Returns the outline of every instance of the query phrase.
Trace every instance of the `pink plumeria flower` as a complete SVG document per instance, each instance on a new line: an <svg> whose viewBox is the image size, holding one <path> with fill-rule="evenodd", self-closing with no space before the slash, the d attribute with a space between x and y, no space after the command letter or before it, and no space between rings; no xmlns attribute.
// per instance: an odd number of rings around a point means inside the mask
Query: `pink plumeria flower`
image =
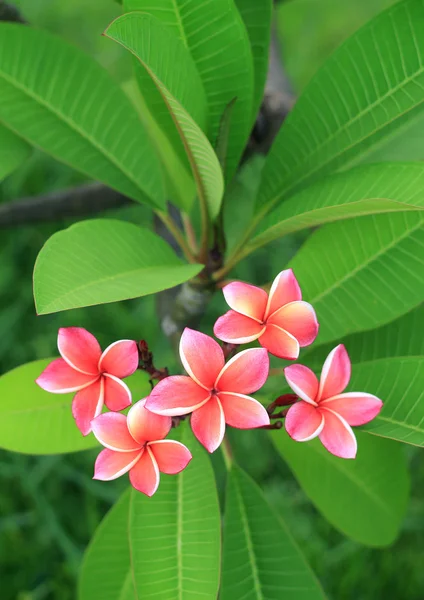
<svg viewBox="0 0 424 600"><path fill-rule="evenodd" d="M247 395L261 388L267 379L269 370L269 358L265 349L249 349L239 353L226 364L222 348L214 339L197 331L185 328L180 343L180 357L188 376L170 376L159 382L148 397L146 407L159 415L176 416L191 413L191 425L194 435L209 452L214 452L221 444L225 431L225 424L241 429L248 429L269 425L269 417L265 409L259 402Z"/></svg>
<svg viewBox="0 0 424 600"><path fill-rule="evenodd" d="M100 414L105 403L109 410L116 411L122 410L131 404L131 393L128 387L121 379L134 373L137 369L139 360L137 346L134 340L121 340L113 343L102 353L100 345L94 336L82 327L59 328L58 337L58 348L62 357L55 360L43 371L36 381L41 388L52 393L66 393L77 392L72 403L72 412L78 428L84 436L90 433L92 419Z"/></svg>
<svg viewBox="0 0 424 600"><path fill-rule="evenodd" d="M193 458L188 448L179 442L165 439L171 428L172 418L153 414L145 408L146 398L138 402L130 409L128 416L118 413L109 412L96 417L92 422L93 433L100 443L105 447L96 458L94 479L106 481L115 479L128 472L131 484L134 488L151 497L159 487L160 473L175 474L183 470Z"/></svg>
<svg viewBox="0 0 424 600"><path fill-rule="evenodd" d="M289 409L285 421L286 430L295 441L308 441L318 436L327 450L336 456L343 458L355 458L357 450L357 442L351 426L358 426L367 423L376 417L382 408L382 401L375 396L367 393L357 392L342 393L348 384L351 376L351 364L347 351L342 344L331 351L323 366L320 382L312 371L305 366L296 364L285 368L284 373L289 386L302 399Z"/></svg>
<svg viewBox="0 0 424 600"><path fill-rule="evenodd" d="M235 344L245 344L256 340L273 355L283 359L294 360L298 358L300 348L311 344L317 336L319 327L314 309L309 303L301 301L302 297L300 288L292 270L288 269L280 273L274 280L269 295L261 288L241 282L233 282L222 288L225 298L231 310L217 320L214 327L214 335L223 341Z"/></svg>

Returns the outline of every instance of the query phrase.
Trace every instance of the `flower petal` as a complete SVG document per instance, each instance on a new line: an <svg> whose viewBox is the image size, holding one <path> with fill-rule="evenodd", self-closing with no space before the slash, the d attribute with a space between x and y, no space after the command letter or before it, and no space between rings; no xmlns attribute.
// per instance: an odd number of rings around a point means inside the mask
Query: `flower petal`
<svg viewBox="0 0 424 600"><path fill-rule="evenodd" d="M320 411L306 402L300 401L290 407L286 416L285 423L286 430L292 439L301 442L311 440L320 434L324 426L324 418Z"/></svg>
<svg viewBox="0 0 424 600"><path fill-rule="evenodd" d="M146 398L137 402L129 411L127 417L127 422L129 430L134 439L142 444L148 441L152 441L161 440L166 437L170 430L172 425L172 421L171 417L159 415L152 412L145 407Z"/></svg>
<svg viewBox="0 0 424 600"><path fill-rule="evenodd" d="M323 407L319 409L324 416L325 425L319 437L321 441L327 450L334 455L342 458L351 459L355 458L357 450L357 444L355 436L350 426L343 418L333 411Z"/></svg>
<svg viewBox="0 0 424 600"><path fill-rule="evenodd" d="M105 373L102 377L104 380L104 401L108 409L112 411L120 411L131 405L132 399L131 392L126 384L116 377Z"/></svg>
<svg viewBox="0 0 424 600"><path fill-rule="evenodd" d="M36 383L44 390L54 393L68 393L80 390L95 382L99 376L87 375L75 370L62 358L58 358L51 362L36 380Z"/></svg>
<svg viewBox="0 0 424 600"><path fill-rule="evenodd" d="M116 452L109 449L103 449L97 457L95 464L95 471L93 479L107 481L115 479L126 473L135 465L142 455L144 451L143 449L132 452Z"/></svg>
<svg viewBox="0 0 424 600"><path fill-rule="evenodd" d="M89 434L92 430L91 425L91 421L96 417L101 414L104 402L104 390L103 379L99 378L97 381L78 392L75 396L72 403L72 413L78 428L84 436Z"/></svg>
<svg viewBox="0 0 424 600"><path fill-rule="evenodd" d="M267 322L274 324L293 335L299 343L300 347L308 346L317 338L319 327L315 312L313 308L309 303L301 301L297 301L288 304L279 309L270 316Z"/></svg>
<svg viewBox="0 0 424 600"><path fill-rule="evenodd" d="M381 410L383 403L379 398L371 394L358 392L348 392L325 400L320 403L321 407L330 409L338 414L351 426L359 426L367 423L376 417Z"/></svg>
<svg viewBox="0 0 424 600"><path fill-rule="evenodd" d="M101 356L99 363L99 369L104 373L110 374L121 379L127 377L135 372L139 363L139 356L136 342L132 340L121 340L115 342L108 346Z"/></svg>
<svg viewBox="0 0 424 600"><path fill-rule="evenodd" d="M192 459L192 455L186 446L179 442L172 440L160 440L149 444L148 448L152 451L160 472L168 474L176 474L182 471Z"/></svg>
<svg viewBox="0 0 424 600"><path fill-rule="evenodd" d="M187 328L185 328L181 337L180 344L180 356L184 367L190 377L200 386L208 390L212 389L215 381L225 362L223 351L219 344L212 338L200 332Z"/></svg>
<svg viewBox="0 0 424 600"><path fill-rule="evenodd" d="M261 288L241 282L231 282L223 288L224 297L231 309L241 314L252 318L260 322L263 322L268 299L268 294Z"/></svg>
<svg viewBox="0 0 424 600"><path fill-rule="evenodd" d="M271 324L267 324L265 332L260 337L258 342L273 355L288 360L296 360L299 355L299 344L295 337L286 331L275 325Z"/></svg>
<svg viewBox="0 0 424 600"><path fill-rule="evenodd" d="M210 393L196 383L189 376L170 376L159 382L154 388L149 396L146 400L146 408L154 413L166 416L177 416L190 413L199 408L208 401L210 397Z"/></svg>
<svg viewBox="0 0 424 600"><path fill-rule="evenodd" d="M108 412L100 415L94 419L91 424L93 433L99 442L105 447L118 452L124 452L133 451L140 449L141 445L132 437L128 429L127 421L127 417L121 413Z"/></svg>
<svg viewBox="0 0 424 600"><path fill-rule="evenodd" d="M256 391L263 386L268 376L269 370L269 358L266 350L259 348L251 348L243 351L235 355L224 367L218 377L215 384L215 388L220 391L248 394Z"/></svg>
<svg viewBox="0 0 424 600"><path fill-rule="evenodd" d="M62 357L72 368L85 374L96 375L99 373L98 364L101 354L101 349L99 344L95 337L84 328L76 327L69 327L65 328L60 328L58 334L58 348Z"/></svg>
<svg viewBox="0 0 424 600"><path fill-rule="evenodd" d="M320 386L318 398L318 402L323 400L340 394L345 389L349 382L351 374L351 364L348 354L344 345L340 344L330 352L323 366L320 381Z"/></svg>
<svg viewBox="0 0 424 600"><path fill-rule="evenodd" d="M296 301L300 301L302 298L301 290L292 270L293 269L288 269L279 273L272 284L269 296L265 317L267 318L284 305Z"/></svg>
<svg viewBox="0 0 424 600"><path fill-rule="evenodd" d="M303 400L315 406L319 388L319 382L312 370L305 366L300 364L295 364L285 368L284 370L284 374L288 384L293 391Z"/></svg>
<svg viewBox="0 0 424 600"><path fill-rule="evenodd" d="M191 426L194 434L201 444L211 453L217 449L221 443L225 432L225 421L223 409L217 397L215 395L202 407L193 412L191 419Z"/></svg>
<svg viewBox="0 0 424 600"><path fill-rule="evenodd" d="M214 334L217 338L229 343L238 344L244 344L249 343L257 339L265 330L265 326L264 326L251 318L240 314L232 310L230 310L222 316L218 318L214 326Z"/></svg>
<svg viewBox="0 0 424 600"><path fill-rule="evenodd" d="M141 457L130 471L129 478L132 486L139 491L150 497L155 493L159 485L160 477L158 466L152 452L148 445L145 451Z"/></svg>
<svg viewBox="0 0 424 600"><path fill-rule="evenodd" d="M265 408L256 400L246 395L234 393L219 392L218 397L224 412L224 416L226 424L239 429L250 429L269 425L270 421L269 416Z"/></svg>

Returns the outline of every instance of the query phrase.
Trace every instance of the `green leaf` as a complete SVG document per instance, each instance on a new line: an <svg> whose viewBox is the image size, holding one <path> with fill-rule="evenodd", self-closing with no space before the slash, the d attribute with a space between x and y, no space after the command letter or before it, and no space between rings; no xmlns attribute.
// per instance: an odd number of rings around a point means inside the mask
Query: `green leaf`
<svg viewBox="0 0 424 600"><path fill-rule="evenodd" d="M229 102L236 96L237 100L233 113L226 175L229 180L234 174L250 132L252 120L246 116L252 114L253 72L252 57L247 33L242 20L232 0L209 0L202 2L193 0L125 0L124 5L126 10L139 10L147 12L158 19L170 29L175 38L180 38L189 50L202 80L209 108L209 139L215 143L222 115Z"/></svg>
<svg viewBox="0 0 424 600"><path fill-rule="evenodd" d="M357 333L343 338L343 343L346 347L353 364L385 358L414 356L419 357L424 356L424 337L422 333L424 326L424 305L420 306L387 325L369 331ZM319 346L309 352L303 357L308 366L320 368L334 346L334 342Z"/></svg>
<svg viewBox="0 0 424 600"><path fill-rule="evenodd" d="M317 439L306 443L294 442L284 431L271 432L271 438L276 448L281 454L309 498L330 523L344 534L361 543L370 546L387 546L396 539L406 510L409 492L409 482L406 462L402 447L397 443L367 435L356 430L358 442L358 454L356 460L344 460L331 455Z"/></svg>
<svg viewBox="0 0 424 600"><path fill-rule="evenodd" d="M166 67L167 63L159 61L154 64L150 62L152 58L151 47L162 47L165 36L172 37L163 27L158 19L142 13L128 13L117 19L106 30L105 35L109 37L130 51L140 62L153 80L171 114L187 153L196 183L199 197L203 205L207 207L211 218L215 218L219 212L223 194L223 178L218 159L212 147L202 131L189 114L172 94L165 84L168 72Z"/></svg>
<svg viewBox="0 0 424 600"><path fill-rule="evenodd" d="M313 234L290 263L302 288L303 296L316 309L320 326L318 343L336 340L349 333L371 329L391 321L421 303L424 296L424 215L420 213L403 213L364 217L325 226Z"/></svg>
<svg viewBox="0 0 424 600"><path fill-rule="evenodd" d="M283 203L265 218L260 225L257 236L247 245L246 254L256 247L263 245L290 233L310 227L314 227L326 223L371 214L424 209L424 200L422 192L424 184L424 164L416 163L391 163L361 166L340 174L330 176L301 192Z"/></svg>
<svg viewBox="0 0 424 600"><path fill-rule="evenodd" d="M129 527L128 522L131 490L127 489L116 503L109 511L97 529L85 553L79 576L78 587L78 600L93 600L97 598L104 600L136 600L134 589L132 567L128 538L129 534Z"/></svg>
<svg viewBox="0 0 424 600"><path fill-rule="evenodd" d="M54 358L35 361L18 367L0 377L0 447L17 452L32 454L54 454L72 452L98 446L97 440L91 435L83 437L75 424L71 410L71 405L74 394L53 394L43 390L35 383L36 379ZM140 371L125 380L136 399L149 395L150 389L147 377Z"/></svg>
<svg viewBox="0 0 424 600"><path fill-rule="evenodd" d="M312 600L325 598L319 584L297 545L291 536L280 515L275 514L268 504L259 487L240 468L233 466L229 475L226 500L224 534L221 600L289 600Z"/></svg>
<svg viewBox="0 0 424 600"><path fill-rule="evenodd" d="M355 365L349 386L349 390L359 390L374 394L383 400L383 408L380 414L371 422L365 426L365 430L376 435L393 439L413 445L424 447L424 356L419 357L393 358L383 359Z"/></svg>
<svg viewBox="0 0 424 600"><path fill-rule="evenodd" d="M0 182L17 168L27 159L30 154L31 150L30 146L8 129L0 125Z"/></svg>
<svg viewBox="0 0 424 600"><path fill-rule="evenodd" d="M166 205L159 160L137 113L124 93L104 69L93 59L64 41L46 32L18 24L0 23L0 121L30 143L63 162L93 178L100 180L131 198L160 207Z"/></svg>
<svg viewBox="0 0 424 600"><path fill-rule="evenodd" d="M34 295L38 314L45 314L73 308L117 301L152 294L178 285L198 274L204 266L183 263L164 240L152 232L129 223L106 219L98 219L78 223L65 230L56 233L48 240L39 253L34 270Z"/></svg>
<svg viewBox="0 0 424 600"><path fill-rule="evenodd" d="M174 597L183 600L196 600L200 598L216 600L219 585L220 569L221 526L218 500L214 475L210 460L207 454L194 439L187 425L182 424L183 432L178 431L179 440L188 446L193 455L193 459L187 468L177 476L162 475L159 490L151 499L136 491L132 491L129 521L130 547L137 597L147 600L169 600Z"/></svg>
<svg viewBox="0 0 424 600"><path fill-rule="evenodd" d="M257 204L258 211L266 211L288 195L327 174L348 166L361 159L409 121L417 117L424 110L424 42L421 34L424 23L424 5L422 0L404 0L396 4L361 28L334 52L312 79L284 124L268 156Z"/></svg>
<svg viewBox="0 0 424 600"><path fill-rule="evenodd" d="M253 119L255 119L263 98L266 79L268 71L273 7L272 0L263 0L259 3L258 0L235 0L236 5L242 18L248 34L253 58L254 76L253 109Z"/></svg>

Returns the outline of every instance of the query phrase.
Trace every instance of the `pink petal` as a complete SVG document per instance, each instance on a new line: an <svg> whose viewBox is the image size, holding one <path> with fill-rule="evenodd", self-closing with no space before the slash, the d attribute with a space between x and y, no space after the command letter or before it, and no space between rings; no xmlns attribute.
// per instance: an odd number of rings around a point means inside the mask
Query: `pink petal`
<svg viewBox="0 0 424 600"><path fill-rule="evenodd" d="M267 322L274 324L286 331L296 338L299 343L300 347L308 346L314 341L317 336L319 327L314 309L310 304L302 301L297 301L288 304L279 309L270 316Z"/></svg>
<svg viewBox="0 0 424 600"><path fill-rule="evenodd" d="M221 443L225 432L225 421L223 409L217 397L214 396L204 405L193 413L191 417L191 426L194 434L201 444L211 453L217 449Z"/></svg>
<svg viewBox="0 0 424 600"><path fill-rule="evenodd" d="M121 379L133 374L136 370L139 363L139 359L137 345L134 340L120 340L109 345L103 353L99 362L99 368L103 373L107 373Z"/></svg>
<svg viewBox="0 0 424 600"><path fill-rule="evenodd" d="M83 435L88 435L91 431L91 421L96 417L101 414L104 402L104 392L103 379L99 378L97 381L85 388L79 391L75 396L72 403L72 413L77 426Z"/></svg>
<svg viewBox="0 0 424 600"><path fill-rule="evenodd" d="M129 477L132 487L150 497L155 493L159 485L160 477L158 466L152 452L148 445L145 451L134 467L130 470Z"/></svg>
<svg viewBox="0 0 424 600"><path fill-rule="evenodd" d="M97 457L95 464L95 473L93 479L107 481L115 479L126 473L135 465L142 455L144 451L143 449L132 452L116 452L109 449L103 449Z"/></svg>
<svg viewBox="0 0 424 600"><path fill-rule="evenodd" d="M286 331L276 326L277 325L268 324L264 333L259 337L259 343L272 354L280 358L288 360L297 360L299 353L299 344L295 337Z"/></svg>
<svg viewBox="0 0 424 600"><path fill-rule="evenodd" d="M299 442L308 441L319 435L323 429L324 425L324 418L320 411L306 402L300 401L290 407L285 420L285 427L290 437Z"/></svg>
<svg viewBox="0 0 424 600"><path fill-rule="evenodd" d="M36 383L44 390L54 393L68 393L80 390L95 382L99 376L87 375L75 370L62 358L58 358L51 362L36 380Z"/></svg>
<svg viewBox="0 0 424 600"><path fill-rule="evenodd" d="M224 414L226 424L239 429L250 429L269 425L270 421L269 416L265 408L256 400L246 395L233 393L220 392L218 395Z"/></svg>
<svg viewBox="0 0 424 600"><path fill-rule="evenodd" d="M127 417L127 422L129 430L134 439L142 444L148 441L152 441L161 440L166 437L170 430L172 425L172 417L159 415L151 412L145 406L146 398L137 402L129 411Z"/></svg>
<svg viewBox="0 0 424 600"><path fill-rule="evenodd" d="M176 416L190 413L199 408L208 401L210 397L210 393L193 381L190 377L184 376L171 376L162 380L155 386L150 395L146 400L146 408L154 413L166 416Z"/></svg>
<svg viewBox="0 0 424 600"><path fill-rule="evenodd" d="M101 349L99 344L95 337L84 328L74 327L60 328L58 334L58 348L62 357L72 368L86 374L95 375L99 374L98 365L101 354Z"/></svg>
<svg viewBox="0 0 424 600"><path fill-rule="evenodd" d="M357 450L357 444L355 436L349 424L340 416L324 407L318 409L324 414L325 423L322 431L319 436L322 443L329 452L341 458L351 459L355 458Z"/></svg>
<svg viewBox="0 0 424 600"><path fill-rule="evenodd" d="M183 366L192 379L200 386L208 390L212 389L215 381L225 362L223 351L219 344L212 338L200 332L187 328L185 328L180 341L180 355Z"/></svg>
<svg viewBox="0 0 424 600"><path fill-rule="evenodd" d="M257 339L265 331L265 326L264 326L251 318L240 314L232 310L230 310L222 316L218 318L214 326L214 334L217 338L229 343L240 344L244 344L249 343Z"/></svg>
<svg viewBox="0 0 424 600"><path fill-rule="evenodd" d="M330 352L323 366L320 380L319 401L338 395L345 389L349 382L351 374L351 365L349 357L344 345L340 344Z"/></svg>
<svg viewBox="0 0 424 600"><path fill-rule="evenodd" d="M224 367L218 377L215 384L215 388L221 391L248 394L256 391L263 386L268 376L269 370L269 358L266 350L259 348L251 348L243 351L234 356Z"/></svg>
<svg viewBox="0 0 424 600"><path fill-rule="evenodd" d="M140 449L141 445L132 437L128 429L127 421L127 417L121 413L108 412L100 415L94 419L91 424L93 433L99 442L105 447L118 452L124 452L133 451Z"/></svg>
<svg viewBox="0 0 424 600"><path fill-rule="evenodd" d="M224 287L223 290L224 296L230 308L239 313L261 322L263 321L268 299L268 294L261 288L241 282L232 282Z"/></svg>
<svg viewBox="0 0 424 600"><path fill-rule="evenodd" d="M148 448L152 451L160 472L168 474L176 474L182 471L188 464L193 457L187 447L179 442L171 440L160 440L149 444Z"/></svg>
<svg viewBox="0 0 424 600"><path fill-rule="evenodd" d="M284 374L288 384L293 391L303 400L313 405L317 405L315 401L318 395L319 383L317 378L313 371L307 367L299 364L295 364L285 368L284 370Z"/></svg>
<svg viewBox="0 0 424 600"><path fill-rule="evenodd" d="M292 302L302 300L302 294L299 285L293 273L292 269L288 269L281 272L275 279L272 285L269 296L266 312L266 318L267 318L284 305Z"/></svg>
<svg viewBox="0 0 424 600"><path fill-rule="evenodd" d="M102 378L104 379L104 401L108 409L112 411L120 411L131 405L132 399L131 392L126 384L116 377L105 373Z"/></svg>
<svg viewBox="0 0 424 600"><path fill-rule="evenodd" d="M349 425L354 426L364 425L376 417L382 409L383 403L379 398L371 394L356 392L348 392L325 400L320 403L320 407L328 408L340 415Z"/></svg>

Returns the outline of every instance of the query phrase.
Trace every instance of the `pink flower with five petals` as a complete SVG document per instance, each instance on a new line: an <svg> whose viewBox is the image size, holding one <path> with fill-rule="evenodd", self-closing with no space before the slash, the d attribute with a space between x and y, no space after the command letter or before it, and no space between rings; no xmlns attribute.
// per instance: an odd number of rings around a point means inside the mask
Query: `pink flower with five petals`
<svg viewBox="0 0 424 600"><path fill-rule="evenodd" d="M83 328L71 327L58 329L58 348L62 358L58 358L48 365L35 382L43 389L53 393L64 393L77 392L72 403L72 412L78 427L84 436L91 432L91 420L100 414L105 403L111 411L119 411L131 405L131 393L128 387L121 379L134 373L138 366L138 351L135 341L129 340L121 340L113 343L102 353L99 343L93 335Z"/></svg>
<svg viewBox="0 0 424 600"><path fill-rule="evenodd" d="M189 376L171 376L164 379L157 384L147 399L146 408L160 415L174 416L192 413L191 426L195 436L209 452L214 452L221 444L225 431L225 424L241 429L248 429L269 425L269 417L264 407L254 399L247 395L261 388L267 379L269 370L269 358L265 349L249 349L239 353L226 364L223 351L219 344L210 337L197 331L185 328L180 343L180 358Z"/></svg>
<svg viewBox="0 0 424 600"><path fill-rule="evenodd" d="M160 479L160 472L168 474L177 474L185 468L193 457L187 447L176 441L164 439L169 432L172 424L171 418L153 414L145 408L146 398L136 403L130 410L127 416L117 413L105 413L95 418L92 422L92 429L95 436L105 448L96 458L94 479L106 481L115 479L128 472L131 484L134 488L151 497L157 490Z"/></svg>
<svg viewBox="0 0 424 600"><path fill-rule="evenodd" d="M286 379L290 387L301 399L289 409L285 421L286 430L295 441L308 441L318 436L327 450L336 456L343 458L355 458L357 450L356 438L350 426L364 425L379 415L383 402L375 396L367 393L357 392L342 393L349 383L351 372L351 364L347 351L342 344L331 351L323 366L320 382L310 369L302 365L292 365L284 369Z"/></svg>
<svg viewBox="0 0 424 600"><path fill-rule="evenodd" d="M256 340L273 355L283 359L294 360L298 358L300 348L311 344L317 336L319 327L314 309L309 303L303 301L300 288L292 270L288 269L280 273L274 280L269 295L261 288L241 282L233 282L222 288L225 298L231 310L217 320L214 327L214 335L223 341L235 344L245 344Z"/></svg>

